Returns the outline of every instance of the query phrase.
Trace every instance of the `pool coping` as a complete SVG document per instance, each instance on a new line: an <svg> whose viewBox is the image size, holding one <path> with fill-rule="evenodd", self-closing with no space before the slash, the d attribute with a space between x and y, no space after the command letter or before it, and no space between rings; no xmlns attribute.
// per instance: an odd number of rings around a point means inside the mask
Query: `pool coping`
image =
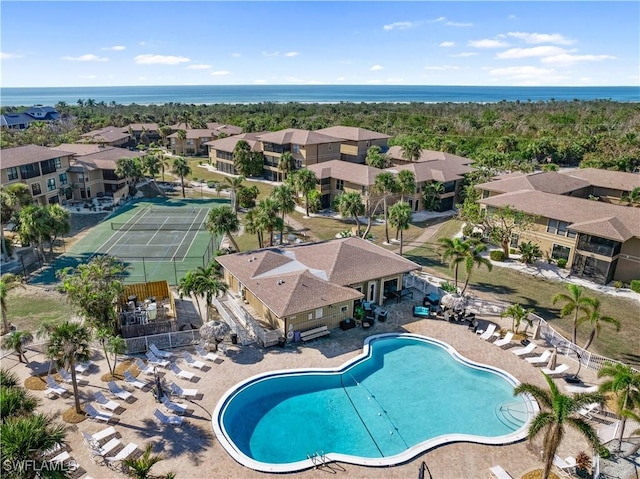
<svg viewBox="0 0 640 479"><path fill-rule="evenodd" d="M315 368L281 369L258 374L239 382L222 395L213 411L211 420L213 430L219 442L228 454L241 465L260 472L283 473L295 472L316 467L322 463L341 462L368 467L386 467L398 465L410 461L418 455L434 448L454 442L465 442L489 445L501 445L510 444L525 439L528 435L528 427L540 408L532 395L524 394L524 402L527 407L528 419L519 429L506 435L490 437L465 434L451 434L441 435L419 443L398 454L379 458L367 458L337 453L329 453L295 462L278 464L260 462L249 457L237 448L234 442L229 439L220 421L221 415L230 399L250 384L278 376L302 373L339 373L370 357L372 352L371 343L381 339L393 337L410 338L437 344L450 354L453 359L469 367L489 371L501 377L514 387L520 384L519 380L509 373L499 368L471 360L462 355L452 346L445 342L427 336L410 333L386 333L369 336L364 340L362 352L339 366L330 368Z"/></svg>

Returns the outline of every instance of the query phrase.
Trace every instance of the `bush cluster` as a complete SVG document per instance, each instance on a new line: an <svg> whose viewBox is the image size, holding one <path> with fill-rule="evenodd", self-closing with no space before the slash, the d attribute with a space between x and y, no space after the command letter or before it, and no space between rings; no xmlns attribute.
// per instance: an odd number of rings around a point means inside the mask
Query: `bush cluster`
<svg viewBox="0 0 640 479"><path fill-rule="evenodd" d="M637 293L640 293L640 279L635 279L637 280L632 280L630 284L630 288L633 289L631 290Z"/></svg>
<svg viewBox="0 0 640 479"><path fill-rule="evenodd" d="M493 250L491 251L490 252L490 259L493 261L504 261L505 259L505 255L503 251L501 250Z"/></svg>

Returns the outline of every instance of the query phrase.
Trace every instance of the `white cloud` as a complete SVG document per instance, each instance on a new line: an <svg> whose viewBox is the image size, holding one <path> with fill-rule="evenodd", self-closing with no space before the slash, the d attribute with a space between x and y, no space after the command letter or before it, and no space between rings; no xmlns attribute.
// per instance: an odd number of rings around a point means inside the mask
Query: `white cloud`
<svg viewBox="0 0 640 479"><path fill-rule="evenodd" d="M380 65L375 65L370 68L370 71L378 71L383 69L384 68Z"/></svg>
<svg viewBox="0 0 640 479"><path fill-rule="evenodd" d="M195 70L203 70L212 68L212 66L211 65L203 64L194 64L186 66L186 69Z"/></svg>
<svg viewBox="0 0 640 479"><path fill-rule="evenodd" d="M416 24L412 22L404 21L402 22L396 22L382 26L384 30L391 30L395 29L404 30L412 28L416 26Z"/></svg>
<svg viewBox="0 0 640 479"><path fill-rule="evenodd" d="M467 42L468 46L476 48L502 48L508 46L508 43L504 42L500 40L492 39L483 39L481 40L471 40Z"/></svg>
<svg viewBox="0 0 640 479"><path fill-rule="evenodd" d="M288 52L283 55L286 57L294 57L299 55L299 52L293 51L292 52Z"/></svg>
<svg viewBox="0 0 640 479"><path fill-rule="evenodd" d="M469 23L457 22L448 21L444 24L448 26L459 27L472 27L473 25L473 23Z"/></svg>
<svg viewBox="0 0 640 479"><path fill-rule="evenodd" d="M301 79L296 77L287 77L286 80L287 82L292 83L301 83L305 81Z"/></svg>
<svg viewBox="0 0 640 479"><path fill-rule="evenodd" d="M8 60L12 59L21 58L23 57L23 55L5 52L0 52L0 60Z"/></svg>
<svg viewBox="0 0 640 479"><path fill-rule="evenodd" d="M542 46L527 48L513 48L496 54L496 58L503 59L514 59L536 57L540 57L557 56L568 52L563 48L549 45L547 46Z"/></svg>
<svg viewBox="0 0 640 479"><path fill-rule="evenodd" d="M241 57L241 54L236 52L234 52L229 55L235 58L237 58Z"/></svg>
<svg viewBox="0 0 640 479"><path fill-rule="evenodd" d="M461 53L449 55L452 57L457 58L461 58L475 56L479 54L476 52L461 52Z"/></svg>
<svg viewBox="0 0 640 479"><path fill-rule="evenodd" d="M425 70L437 71L454 70L459 70L459 66L449 65L442 65L438 66L425 66Z"/></svg>
<svg viewBox="0 0 640 479"><path fill-rule="evenodd" d="M574 55L567 53L562 53L560 54L546 57L541 59L542 64L543 63L561 65L570 65L581 62L594 62L606 60L614 60L618 58L610 55Z"/></svg>
<svg viewBox="0 0 640 479"><path fill-rule="evenodd" d="M280 55L280 52L278 51L271 52L263 51L262 54L263 56L268 57L276 57Z"/></svg>
<svg viewBox="0 0 640 479"><path fill-rule="evenodd" d="M453 47L457 44L456 43L452 41L444 41L439 44L440 47L448 48Z"/></svg>
<svg viewBox="0 0 640 479"><path fill-rule="evenodd" d="M364 83L369 84L380 84L384 82L381 80L369 80Z"/></svg>
<svg viewBox="0 0 640 479"><path fill-rule="evenodd" d="M191 61L189 58L181 56L161 55L145 54L143 55L139 55L134 58L135 62L139 64L153 64L176 65L182 63L187 63Z"/></svg>
<svg viewBox="0 0 640 479"><path fill-rule="evenodd" d="M98 57L97 55L91 54L86 54L77 57L65 56L61 57L62 60L71 61L89 62L90 61L100 62L104 62L108 61L108 58L104 57Z"/></svg>
<svg viewBox="0 0 640 479"><path fill-rule="evenodd" d="M345 77L338 77L337 76L336 81L344 81L345 79Z"/></svg>
<svg viewBox="0 0 640 479"><path fill-rule="evenodd" d="M551 34L534 33L518 32L510 32L506 35L516 38L520 39L525 41L525 43L532 44L549 43L565 45L569 45L575 43L575 40L570 39L566 38L562 35L557 33Z"/></svg>
<svg viewBox="0 0 640 479"><path fill-rule="evenodd" d="M510 20L515 20L519 18L514 14L509 14L511 15L508 15L507 19Z"/></svg>
<svg viewBox="0 0 640 479"><path fill-rule="evenodd" d="M115 46L101 48L103 49L101 50L118 51L122 51L126 49L126 47L122 45L113 45Z"/></svg>
<svg viewBox="0 0 640 479"><path fill-rule="evenodd" d="M511 66L513 67L498 68L489 70L489 74L493 76L506 77L514 79L519 79L526 80L537 77L543 79L550 76L555 76L555 72L553 69L543 68L532 66Z"/></svg>
<svg viewBox="0 0 640 479"><path fill-rule="evenodd" d="M267 81L262 79L258 79L253 81L254 84L266 84L267 82Z"/></svg>
<svg viewBox="0 0 640 479"><path fill-rule="evenodd" d="M389 77L391 78L387 78L386 81L388 83L400 83L404 82L404 79L402 78L397 78Z"/></svg>
<svg viewBox="0 0 640 479"><path fill-rule="evenodd" d="M231 72L229 71L223 70L219 70L217 71L212 71L211 74L213 76L223 76L231 74Z"/></svg>
<svg viewBox="0 0 640 479"><path fill-rule="evenodd" d="M310 80L305 82L307 83L305 84L312 85L323 85L327 83L319 80Z"/></svg>
<svg viewBox="0 0 640 479"><path fill-rule="evenodd" d="M428 21L428 23L435 23L444 22L446 19L446 17L438 17L432 20Z"/></svg>

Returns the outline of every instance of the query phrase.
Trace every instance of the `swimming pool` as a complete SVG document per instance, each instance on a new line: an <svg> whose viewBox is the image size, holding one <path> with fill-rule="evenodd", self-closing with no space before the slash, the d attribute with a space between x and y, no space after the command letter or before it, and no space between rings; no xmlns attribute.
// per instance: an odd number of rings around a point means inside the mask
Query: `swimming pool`
<svg viewBox="0 0 640 479"><path fill-rule="evenodd" d="M427 337L409 334L385 334L370 337L365 342L362 354L337 369L319 369L276 371L252 377L228 391L215 408L212 420L214 430L221 444L238 462L253 469L266 472L289 472L312 467L317 458L371 466L388 466L406 461L426 450L445 443L463 441L490 444L505 444L526 438L528 423L539 408L530 396L513 396L513 389L519 382L507 372L466 359L446 343Z"/></svg>

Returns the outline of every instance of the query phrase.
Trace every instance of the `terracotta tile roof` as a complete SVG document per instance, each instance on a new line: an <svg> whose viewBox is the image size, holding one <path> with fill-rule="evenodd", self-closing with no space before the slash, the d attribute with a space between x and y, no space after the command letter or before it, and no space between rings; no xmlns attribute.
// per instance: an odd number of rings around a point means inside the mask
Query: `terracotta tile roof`
<svg viewBox="0 0 640 479"><path fill-rule="evenodd" d="M261 133L246 133L242 134L236 135L205 142L204 144L217 150L232 153L240 140L245 140L251 148L251 151L262 151L262 144L255 138Z"/></svg>
<svg viewBox="0 0 640 479"><path fill-rule="evenodd" d="M574 197L559 195L532 190L511 192L479 200L480 203L495 207L510 206L517 210L533 215L560 220L570 224L570 229L577 231L620 241L625 241L633 237L640 237L640 209Z"/></svg>
<svg viewBox="0 0 640 479"><path fill-rule="evenodd" d="M537 172L526 175L518 175L500 179L476 185L478 189L502 193L524 190L534 190L563 195L589 186L589 182L579 178L554 172Z"/></svg>
<svg viewBox="0 0 640 479"><path fill-rule="evenodd" d="M636 187L640 187L640 174L592 168L576 169L563 171L562 174L567 175L585 180L594 186L598 187L609 188L624 191L630 191Z"/></svg>
<svg viewBox="0 0 640 479"><path fill-rule="evenodd" d="M380 133L362 128L345 126L334 126L332 127L315 130L318 134L319 133L350 141L361 141L383 139L387 139L391 136Z"/></svg>
<svg viewBox="0 0 640 479"><path fill-rule="evenodd" d="M340 139L333 136L326 135L309 130L293 129L285 129L260 135L258 139L265 142L284 145L287 144L310 145L315 144L336 143L340 143Z"/></svg>
<svg viewBox="0 0 640 479"><path fill-rule="evenodd" d="M306 168L314 172L318 179L332 178L347 181L364 186L372 186L375 182L375 177L384 171L380 169L361 164L352 163L339 160L331 160L325 162L309 165Z"/></svg>
<svg viewBox="0 0 640 479"><path fill-rule="evenodd" d="M474 160L444 152L423 149L417 162L443 160L456 162L459 164L468 165L474 163ZM391 146L387 152L387 155L393 159L406 161L402 155L403 151L402 147L398 146Z"/></svg>
<svg viewBox="0 0 640 479"><path fill-rule="evenodd" d="M446 160L435 160L428 161L409 163L388 168L385 170L395 174L403 170L408 170L414 173L417 183L432 181L437 181L443 183L462 179L463 175L472 171L474 169L466 164L460 163L456 161Z"/></svg>
<svg viewBox="0 0 640 479"><path fill-rule="evenodd" d="M2 169L20 166L56 158L63 156L71 156L74 152L34 145L27 145L17 147L0 149L0 165Z"/></svg>

